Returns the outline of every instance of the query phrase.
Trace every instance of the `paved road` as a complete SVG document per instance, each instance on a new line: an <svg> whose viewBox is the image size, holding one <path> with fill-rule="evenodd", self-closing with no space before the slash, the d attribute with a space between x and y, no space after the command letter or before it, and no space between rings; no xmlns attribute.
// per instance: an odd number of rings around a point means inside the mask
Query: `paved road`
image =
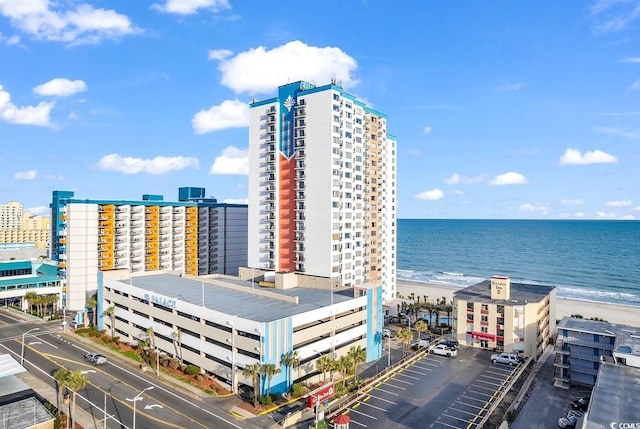
<svg viewBox="0 0 640 429"><path fill-rule="evenodd" d="M24 321L10 313L2 311L0 315L0 353L9 353L19 362L22 348L22 335L31 330L25 338L24 353L24 366L35 376L41 379L55 389L55 382L51 375L58 369L63 367L73 370L79 369L85 372L89 379L89 385L78 393L77 406L92 415L96 421L103 419L105 405L109 417L107 428L128 428L133 426L133 399L139 395L140 399L136 402L136 429L163 428L247 428L256 426L246 421L236 421L226 410L216 410L215 406L174 387L149 374L143 373L128 363L117 359L109 359L107 364L96 367L84 361L84 354L90 350L86 346L69 335L63 335L59 322ZM140 391L153 387L140 395Z"/></svg>

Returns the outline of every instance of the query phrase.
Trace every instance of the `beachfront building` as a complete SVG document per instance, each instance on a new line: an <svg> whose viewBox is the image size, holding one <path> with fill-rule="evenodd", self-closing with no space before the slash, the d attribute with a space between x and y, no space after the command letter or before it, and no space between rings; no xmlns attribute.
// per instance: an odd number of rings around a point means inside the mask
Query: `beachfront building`
<svg viewBox="0 0 640 429"><path fill-rule="evenodd" d="M58 268L57 265L34 260L15 260L0 262L0 302L5 305L10 304L19 306L24 310L29 309L30 303L25 299L25 295L31 292L35 292L39 297L44 296L58 297L55 301L51 300L52 310L58 309L61 301L62 285L61 279L57 275Z"/></svg>
<svg viewBox="0 0 640 429"><path fill-rule="evenodd" d="M517 352L530 356L538 357L555 334L556 326L556 292L555 287L511 282L509 277L495 276L490 279L460 290L454 293L453 304L453 336L462 344L498 351Z"/></svg>
<svg viewBox="0 0 640 429"><path fill-rule="evenodd" d="M162 270L170 270L192 275L217 273L237 275L239 266L246 266L247 220L247 205L217 203L216 199L204 197L204 188L181 188L179 192L180 201L168 202L160 195L144 195L140 201L75 199L72 191L54 191L51 207L51 259L59 263L59 276L64 280L63 301L67 309L82 310L87 300L97 289L99 272L122 270L135 273Z"/></svg>
<svg viewBox="0 0 640 429"><path fill-rule="evenodd" d="M27 243L32 243L37 248L46 249L49 244L49 220L48 216L39 216L24 212L22 204L16 201L13 201L7 204L0 205L0 244Z"/></svg>
<svg viewBox="0 0 640 429"><path fill-rule="evenodd" d="M570 317L564 317L558 324L558 333L555 346L554 375L554 384L559 387L567 388L571 385L593 387L590 403L583 419L583 428L590 429L606 427L614 427L611 423L640 422L640 409L637 405L637 399L640 394L640 328L636 327Z"/></svg>
<svg viewBox="0 0 640 429"><path fill-rule="evenodd" d="M270 383L271 393L285 393L294 382L315 382L323 379L315 363L320 356L327 355L337 358L348 353L351 347L361 347L366 351L366 362L382 357L382 296L381 285L328 291L317 288L297 287L298 276L294 273L276 274L270 287L260 286L258 282L244 281L233 277L216 275L199 277L166 273L143 273L127 278L116 278L116 272L104 273L98 293L98 300L103 308L114 307L113 319L102 315L104 311L98 310L98 326L110 333L112 326L119 339L135 344L148 338L149 327L153 332L153 343L163 353L183 359L185 363L196 365L231 386L234 393L239 383L252 386L254 381L243 377L241 369L251 364L273 364L283 372L274 376ZM283 355L296 352L299 362L297 366L289 369L283 361ZM266 394L267 384L264 379L259 383L262 394ZM266 273L254 272L261 277Z"/></svg>
<svg viewBox="0 0 640 429"><path fill-rule="evenodd" d="M392 298L396 292L396 267L397 143L395 137L387 133L387 117L347 92L335 82L320 87L303 81L280 86L276 97L251 103L249 126L249 228L248 265L257 269L303 274L311 278L329 279L329 286L361 287L365 285L382 285L384 299Z"/></svg>
<svg viewBox="0 0 640 429"><path fill-rule="evenodd" d="M630 366L640 369L640 328L600 321L588 320L570 317L564 317L558 324L558 333L555 345L555 365L554 383L561 387L572 385L594 386L599 376L599 370L603 362L608 361Z"/></svg>

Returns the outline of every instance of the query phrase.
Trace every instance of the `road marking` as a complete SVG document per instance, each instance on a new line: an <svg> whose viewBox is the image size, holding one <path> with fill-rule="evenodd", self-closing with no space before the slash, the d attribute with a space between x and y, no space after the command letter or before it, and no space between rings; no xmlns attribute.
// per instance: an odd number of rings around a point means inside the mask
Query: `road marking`
<svg viewBox="0 0 640 429"><path fill-rule="evenodd" d="M388 391L382 388L377 388L375 389L386 393L388 393L396 396L400 396L399 395L398 393ZM401 390L406 391L407 389L403 387L391 385L392 384L385 384L385 386L393 387L393 388Z"/></svg>
<svg viewBox="0 0 640 429"><path fill-rule="evenodd" d="M485 390L489 390L489 391L493 392L496 390L494 389L482 386L477 385L475 384L471 384L471 387L474 387ZM480 393L479 391L478 393Z"/></svg>
<svg viewBox="0 0 640 429"><path fill-rule="evenodd" d="M451 407L447 408L450 409L461 412L461 413L468 414L474 416L476 416L477 413L473 413L468 411L456 408L451 406Z"/></svg>
<svg viewBox="0 0 640 429"><path fill-rule="evenodd" d="M401 375L402 377L406 377L414 380L422 380L418 377L417 377L405 374L398 374ZM396 381L398 381L397 379Z"/></svg>
<svg viewBox="0 0 640 429"><path fill-rule="evenodd" d="M416 371L412 369L407 369L408 372L415 373L423 376L427 376L429 374L427 373Z"/></svg>
<svg viewBox="0 0 640 429"><path fill-rule="evenodd" d="M448 407L443 414L440 416L443 416L454 419L455 420L462 421L467 423L471 423L472 421L473 420L469 420L455 416L447 414L447 412L449 409Z"/></svg>
<svg viewBox="0 0 640 429"><path fill-rule="evenodd" d="M395 382L407 384L412 386L415 384L404 380L398 379L397 379L392 380ZM390 381L388 384L388 385L392 385Z"/></svg>
<svg viewBox="0 0 640 429"><path fill-rule="evenodd" d="M491 382L482 380L478 378L478 379L474 380L477 382L483 383L494 386L498 386L499 387L503 385L500 383Z"/></svg>
<svg viewBox="0 0 640 429"><path fill-rule="evenodd" d="M357 404L350 408L350 410L354 413L359 414L366 417L370 418L374 420L378 420L377 417L369 415L365 413L359 411L355 409L361 403L357 403Z"/></svg>
<svg viewBox="0 0 640 429"><path fill-rule="evenodd" d="M461 429L457 426L454 426L446 423L444 422L435 421L438 423L448 427L456 429Z"/></svg>
<svg viewBox="0 0 640 429"><path fill-rule="evenodd" d="M376 409L380 411L387 412L387 410L380 407L375 406L369 403L363 403L364 406L370 407Z"/></svg>
<svg viewBox="0 0 640 429"><path fill-rule="evenodd" d="M375 399L385 402L386 402L393 405L397 405L397 403L383 398L375 395L369 395ZM397 396L397 394L393 393L393 394Z"/></svg>
<svg viewBox="0 0 640 429"><path fill-rule="evenodd" d="M55 345L50 343L43 339L39 336L38 335L38 339L48 345L56 349L57 349L59 348Z"/></svg>

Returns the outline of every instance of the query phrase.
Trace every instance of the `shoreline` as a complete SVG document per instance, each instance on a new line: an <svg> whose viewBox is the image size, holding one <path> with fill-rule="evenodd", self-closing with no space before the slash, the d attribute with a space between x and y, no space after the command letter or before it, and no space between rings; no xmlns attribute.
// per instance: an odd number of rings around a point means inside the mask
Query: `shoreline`
<svg viewBox="0 0 640 429"><path fill-rule="evenodd" d="M556 297L556 319L560 320L564 317L574 314L580 314L586 319L593 317L601 318L611 323L633 326L640 326L640 307L628 305L569 299ZM453 285L447 285L423 283L414 281L396 280L397 291L405 299L413 292L423 300L423 296L426 295L429 301L446 297L447 301L452 301L454 292L464 288Z"/></svg>

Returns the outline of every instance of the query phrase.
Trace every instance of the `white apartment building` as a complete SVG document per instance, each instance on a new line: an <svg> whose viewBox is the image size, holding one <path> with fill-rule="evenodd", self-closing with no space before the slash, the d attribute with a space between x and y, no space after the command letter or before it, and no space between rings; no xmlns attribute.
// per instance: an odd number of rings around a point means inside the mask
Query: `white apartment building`
<svg viewBox="0 0 640 429"><path fill-rule="evenodd" d="M168 270L192 275L217 273L226 274L238 274L238 266L246 266L246 222L246 205L218 204L213 198L198 202L192 201L166 202L160 195L144 195L142 201L106 200L88 200L74 199L71 191L53 191L51 259L59 262L59 274L64 280L63 305L72 310L82 310L89 296L97 290L100 271L125 270L132 273ZM238 251L225 258L228 247ZM190 190L203 188L183 188Z"/></svg>
<svg viewBox="0 0 640 429"><path fill-rule="evenodd" d="M0 204L0 230L20 230L22 227L23 205L16 201L12 201L7 204Z"/></svg>
<svg viewBox="0 0 640 429"><path fill-rule="evenodd" d="M395 295L396 254L397 144L395 137L387 134L387 117L346 92L334 82L323 87L305 82L297 82L279 87L277 98L251 102L249 142L249 228L248 263L250 267L281 272L295 272L309 276L329 278L332 284L351 287L381 284L385 301Z"/></svg>

